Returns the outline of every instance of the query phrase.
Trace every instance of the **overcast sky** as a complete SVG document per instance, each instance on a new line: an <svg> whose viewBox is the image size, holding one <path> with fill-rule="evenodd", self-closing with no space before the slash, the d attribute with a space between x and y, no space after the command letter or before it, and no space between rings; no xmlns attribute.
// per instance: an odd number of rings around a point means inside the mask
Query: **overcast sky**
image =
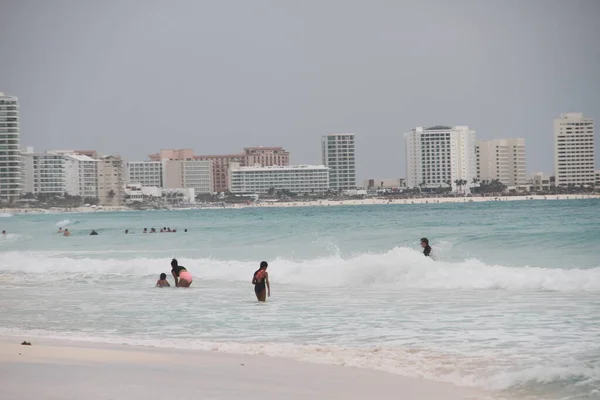
<svg viewBox="0 0 600 400"><path fill-rule="evenodd" d="M105 153L119 153L128 160L141 160L162 148L193 148L197 154L233 153L248 145L285 146L291 153L293 163L320 163L320 136L325 133L350 132L357 134L357 178L404 177L405 165L403 133L414 127L441 124L467 125L476 130L479 139L522 137L527 139L528 171L553 172L553 119L563 112L580 111L600 121L600 1L510 0L437 1L329 0L115 1L61 0L0 0L0 91L20 98L22 144L40 151L55 149L96 149Z"/></svg>

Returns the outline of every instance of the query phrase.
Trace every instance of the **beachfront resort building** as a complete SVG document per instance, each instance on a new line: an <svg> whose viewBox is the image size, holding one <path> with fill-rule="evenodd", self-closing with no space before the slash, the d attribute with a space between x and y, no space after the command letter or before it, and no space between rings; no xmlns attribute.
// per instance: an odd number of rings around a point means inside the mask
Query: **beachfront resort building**
<svg viewBox="0 0 600 400"><path fill-rule="evenodd" d="M256 165L267 166L289 166L290 153L282 147L267 147L259 146L257 147L250 147L244 148L245 165L250 166Z"/></svg>
<svg viewBox="0 0 600 400"><path fill-rule="evenodd" d="M243 165L246 165L246 159L245 155L239 154L232 154L228 155L213 155L195 156L194 158L201 161L208 161L211 163L212 171L213 191L219 193L223 193L227 191L229 187L229 168L232 163Z"/></svg>
<svg viewBox="0 0 600 400"><path fill-rule="evenodd" d="M397 178L391 179L387 178L383 178L377 179L372 178L364 180L363 187L366 189L399 189L405 187L405 180L402 178Z"/></svg>
<svg viewBox="0 0 600 400"><path fill-rule="evenodd" d="M504 139L482 140L477 141L476 147L477 169L477 178L481 181L487 181L498 180L510 189L524 190L527 189L527 171L526 162L525 139L519 138L513 139Z"/></svg>
<svg viewBox="0 0 600 400"><path fill-rule="evenodd" d="M163 187L163 163L160 161L143 161L139 162L127 162L127 183L138 183L145 187Z"/></svg>
<svg viewBox="0 0 600 400"><path fill-rule="evenodd" d="M12 202L19 198L22 192L23 184L23 175L20 148L19 104L16 97L6 95L0 92L0 201Z"/></svg>
<svg viewBox="0 0 600 400"><path fill-rule="evenodd" d="M213 186L212 163L207 160L197 160L193 158L180 160L174 159L163 161L163 188L170 189L193 188L196 194L206 194L213 193Z"/></svg>
<svg viewBox="0 0 600 400"><path fill-rule="evenodd" d="M242 166L250 165L273 166L285 166L289 165L290 153L282 147L270 147L258 146L244 148L242 153L218 155L194 155L193 149L164 149L155 154L149 155L149 160L164 162L168 160L186 160L207 161L211 163L212 179L211 188L211 192L223 193L227 191L229 187L229 167L233 162ZM195 193L205 193L203 188L200 192L197 188Z"/></svg>
<svg viewBox="0 0 600 400"><path fill-rule="evenodd" d="M323 165L329 169L329 188L334 190L341 191L348 190L356 188L355 146L355 135L348 133L342 133L338 134L330 134L322 136L322 159Z"/></svg>
<svg viewBox="0 0 600 400"><path fill-rule="evenodd" d="M563 113L559 118L554 120L555 158L555 168L556 186L593 186L595 177L594 134L594 121L589 118L585 118L582 113Z"/></svg>
<svg viewBox="0 0 600 400"><path fill-rule="evenodd" d="M103 156L98 159L97 169L98 183L98 197L100 205L105 206L120 206L123 204L124 196L125 174L125 166L124 162L120 156L112 155Z"/></svg>
<svg viewBox="0 0 600 400"><path fill-rule="evenodd" d="M21 153L23 176L23 192L37 195L41 194L56 195L63 196L66 192L66 182L65 155L50 152L42 153L35 153L30 146L25 151Z"/></svg>
<svg viewBox="0 0 600 400"><path fill-rule="evenodd" d="M600 188L600 170L596 170L595 173L595 186L596 188Z"/></svg>
<svg viewBox="0 0 600 400"><path fill-rule="evenodd" d="M279 190L285 190L297 194L321 194L327 192L330 184L329 175L329 169L323 165L315 166L308 165L288 166L242 166L238 164L232 164L229 170L230 192L238 194L264 194Z"/></svg>
<svg viewBox="0 0 600 400"><path fill-rule="evenodd" d="M411 188L431 189L451 187L455 191L459 190L468 193L474 179L477 175L475 147L476 143L476 133L467 126L436 126L428 128L418 127L405 134L406 150L406 158L407 186ZM466 185L457 185L458 180L466 181Z"/></svg>
<svg viewBox="0 0 600 400"><path fill-rule="evenodd" d="M534 173L529 181L529 190L533 192L540 191L547 191L551 190L554 186L554 181L553 183L550 177L545 174L541 172L536 172L538 173Z"/></svg>
<svg viewBox="0 0 600 400"><path fill-rule="evenodd" d="M94 199L98 198L98 160L87 155L72 153L64 153L65 167L65 189L66 193L72 196L79 196L84 199Z"/></svg>

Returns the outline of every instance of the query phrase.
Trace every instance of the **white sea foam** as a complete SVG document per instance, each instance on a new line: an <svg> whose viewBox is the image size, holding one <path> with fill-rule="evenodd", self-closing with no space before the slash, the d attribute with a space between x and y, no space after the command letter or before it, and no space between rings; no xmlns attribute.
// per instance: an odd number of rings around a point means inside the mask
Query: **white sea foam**
<svg viewBox="0 0 600 400"><path fill-rule="evenodd" d="M382 286L396 288L444 289L574 291L600 292L600 268L584 269L560 269L533 267L509 267L497 265L487 265L475 259L455 263L429 260L413 249L397 248L386 253L376 254L363 254L347 259L336 256L304 261L278 259L271 261L269 270L273 279L279 284L308 286L337 287ZM169 268L170 258L106 259L77 259L61 257L50 257L42 254L13 252L0 255L3 262L0 271L3 281L12 280L54 281L79 277L91 280L104 280L107 276L115 278L144 278L158 274ZM205 259L180 259L180 264L185 265L196 279L230 282L245 282L257 266L257 262L228 261Z"/></svg>
<svg viewBox="0 0 600 400"><path fill-rule="evenodd" d="M63 228L72 224L73 222L71 220L67 219L59 221L54 225L57 227L61 227Z"/></svg>
<svg viewBox="0 0 600 400"><path fill-rule="evenodd" d="M8 218L13 217L13 214L7 213L0 213L0 218Z"/></svg>

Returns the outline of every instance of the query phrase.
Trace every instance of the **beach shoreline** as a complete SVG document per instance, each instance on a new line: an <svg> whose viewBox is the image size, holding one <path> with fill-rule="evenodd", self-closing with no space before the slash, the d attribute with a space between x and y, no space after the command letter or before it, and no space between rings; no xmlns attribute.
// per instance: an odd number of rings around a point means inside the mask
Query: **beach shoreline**
<svg viewBox="0 0 600 400"><path fill-rule="evenodd" d="M536 201L543 200L548 201L579 200L600 199L600 194L577 194L575 195L537 195L484 197L480 196L466 197L435 197L388 199L379 198L335 200L288 201L284 202L262 201L256 203L244 204L209 205L199 205L191 207L176 207L154 211L209 210L260 208L276 207L280 208L291 207L318 207L341 206L360 206L393 205L432 204L454 204L511 201ZM94 208L90 207L42 209L38 208L0 208L0 215L35 214L67 214L90 213L121 212L132 212L138 210L125 206L115 207Z"/></svg>
<svg viewBox="0 0 600 400"><path fill-rule="evenodd" d="M181 399L283 399L363 399L367 398L428 400L491 399L491 395L481 391L421 379L409 378L373 370L342 366L319 364L262 355L243 355L195 350L190 351L162 348L82 342L24 337L0 336L0 373L4 378L0 390L0 397L14 400L38 398L46 398L47 393L53 393L53 398L68 399L94 398L161 399L166 396ZM20 345L24 341L30 342L31 346Z"/></svg>

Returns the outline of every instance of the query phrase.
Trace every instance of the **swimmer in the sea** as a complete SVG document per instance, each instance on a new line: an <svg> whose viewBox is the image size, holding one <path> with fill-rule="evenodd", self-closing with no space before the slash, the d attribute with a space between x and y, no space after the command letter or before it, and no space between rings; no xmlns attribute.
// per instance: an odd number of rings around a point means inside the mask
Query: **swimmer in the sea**
<svg viewBox="0 0 600 400"><path fill-rule="evenodd" d="M260 268L253 274L252 284L254 284L255 294L259 302L265 302L267 296L270 297L270 284L267 269L269 264L265 261L260 262Z"/></svg>
<svg viewBox="0 0 600 400"><path fill-rule="evenodd" d="M63 236L68 237L71 235L69 230L67 229L65 229L63 235Z"/></svg>
<svg viewBox="0 0 600 400"><path fill-rule="evenodd" d="M421 245L424 250L423 249L423 254L427 257L434 259L433 252L432 254L432 249L429 244L429 240L426 238L421 238Z"/></svg>
<svg viewBox="0 0 600 400"><path fill-rule="evenodd" d="M184 266L179 265L177 259L172 259L171 264L172 269L171 271L174 278L176 288L177 287L188 287L191 285L193 280L191 275Z"/></svg>
<svg viewBox="0 0 600 400"><path fill-rule="evenodd" d="M63 231L62 227L59 227L57 234L58 233L63 233Z"/></svg>
<svg viewBox="0 0 600 400"><path fill-rule="evenodd" d="M92 230L90 234L91 235L98 235L98 233L94 230Z"/></svg>
<svg viewBox="0 0 600 400"><path fill-rule="evenodd" d="M170 285L166 278L166 274L165 273L161 273L159 279L156 283L156 286L159 287L170 287Z"/></svg>
<svg viewBox="0 0 600 400"><path fill-rule="evenodd" d="M3 237L4 236L6 236L6 232L4 229L2 232Z"/></svg>

